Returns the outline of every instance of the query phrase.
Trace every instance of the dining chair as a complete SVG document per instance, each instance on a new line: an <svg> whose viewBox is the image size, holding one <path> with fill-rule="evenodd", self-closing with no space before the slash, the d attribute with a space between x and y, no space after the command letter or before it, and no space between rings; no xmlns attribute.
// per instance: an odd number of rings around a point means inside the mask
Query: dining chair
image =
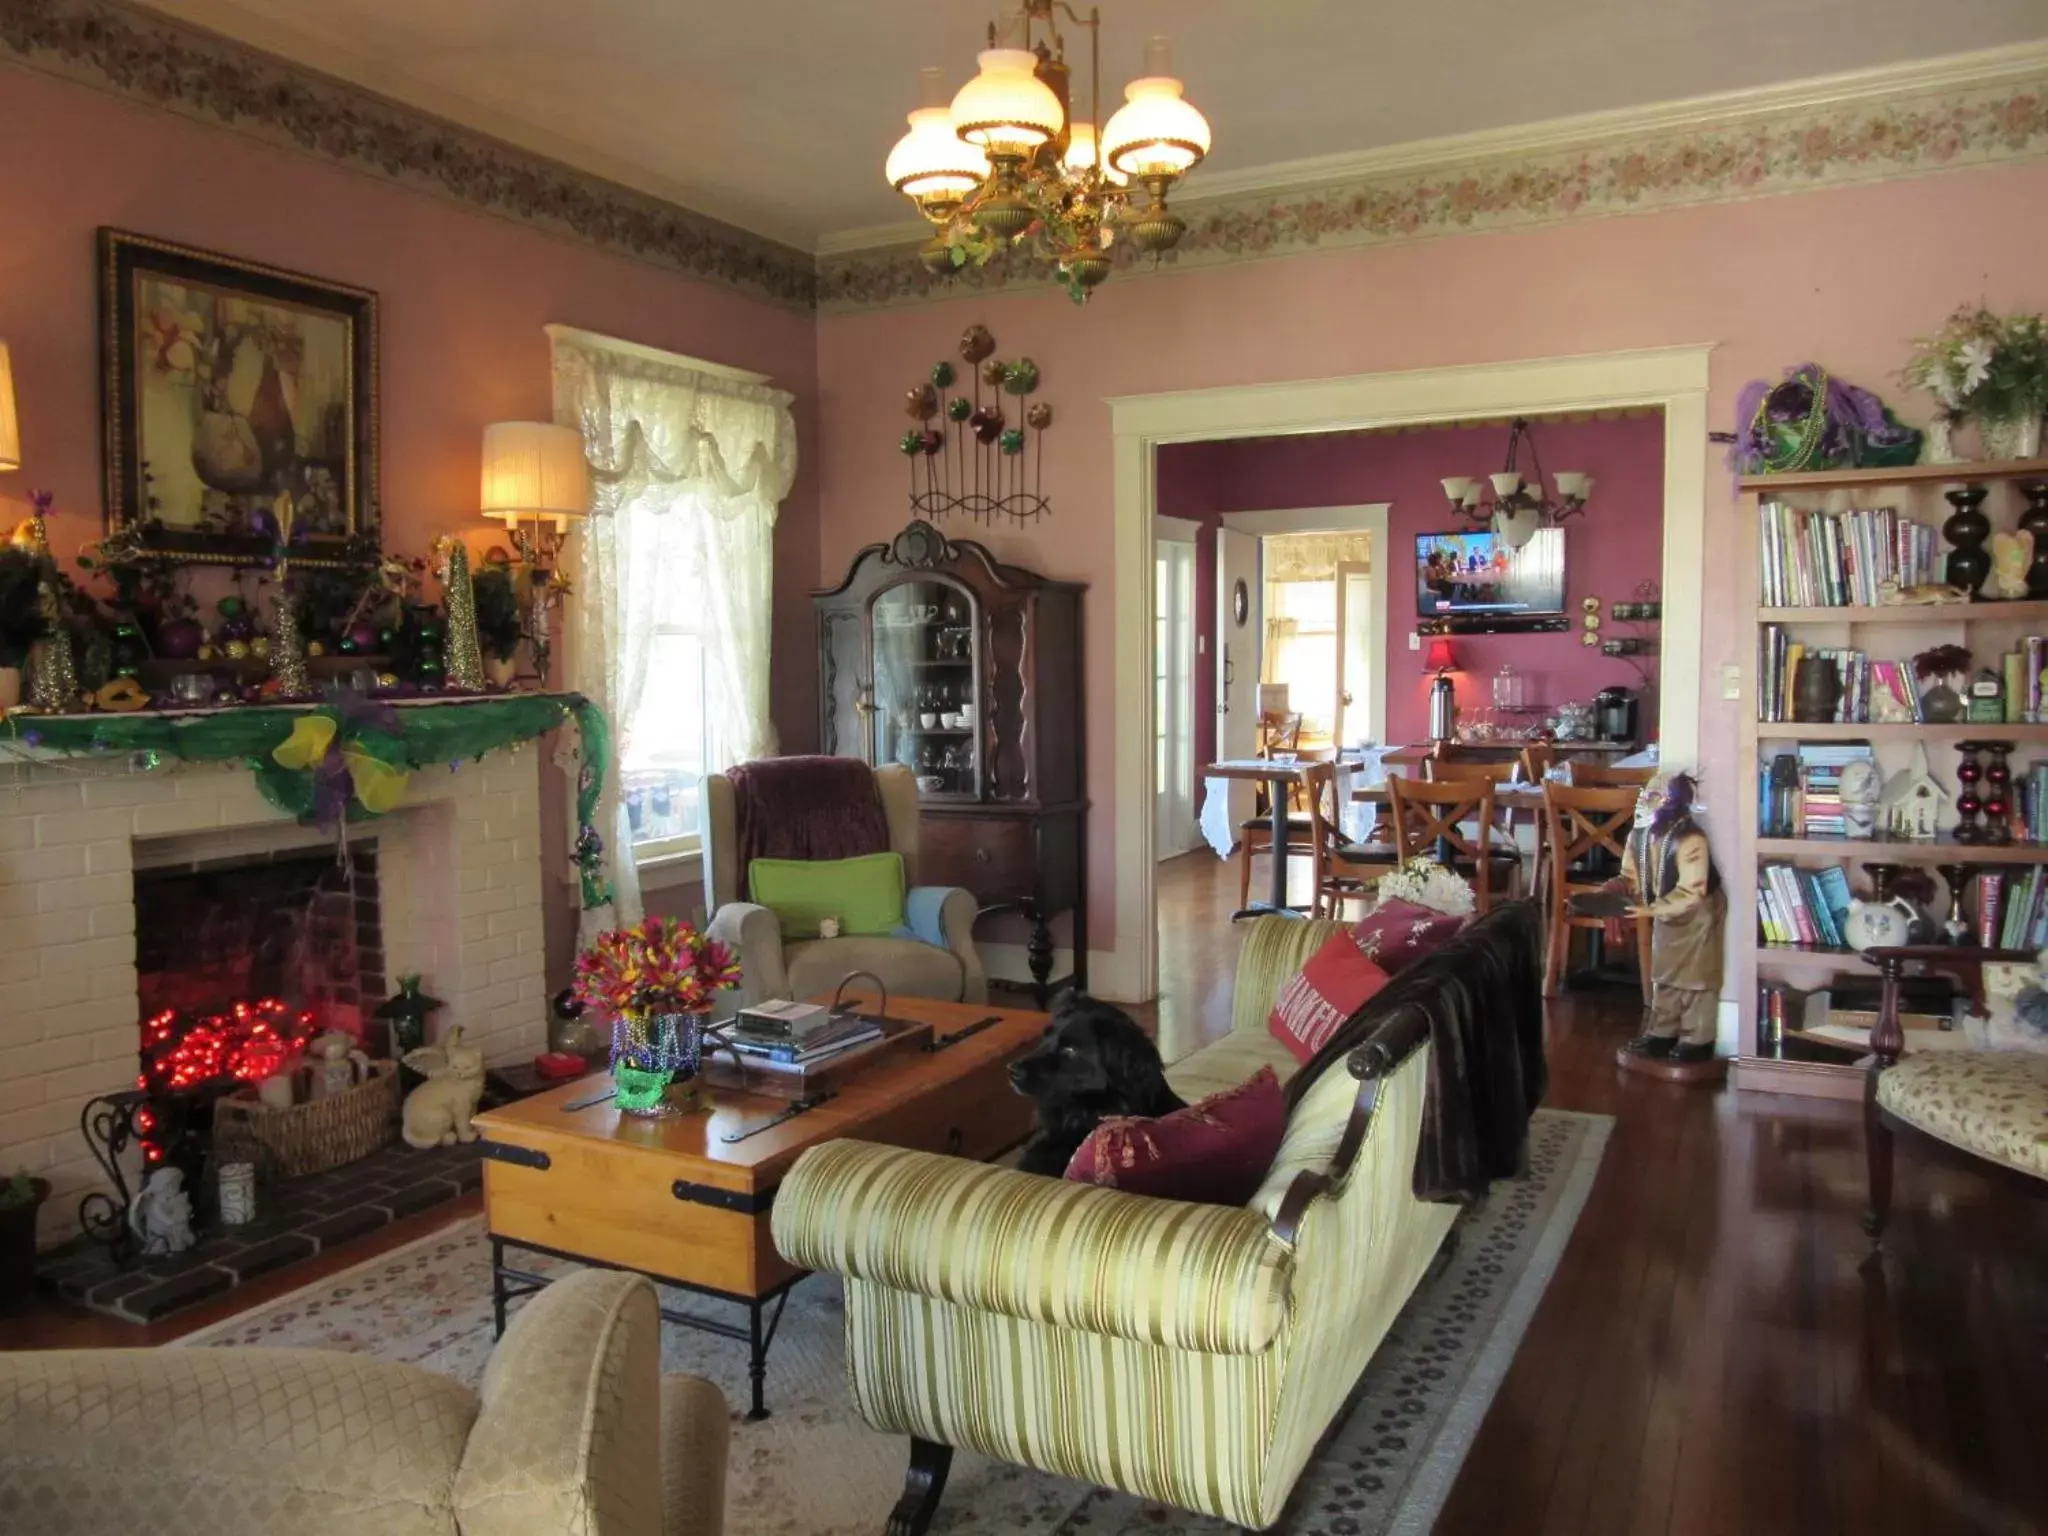
<svg viewBox="0 0 2048 1536"><path fill-rule="evenodd" d="M1527 743L1520 751L1523 780L1534 785L1542 783L1547 772L1557 761L1555 749L1549 740L1537 739Z"/></svg>
<svg viewBox="0 0 2048 1536"><path fill-rule="evenodd" d="M1521 848L1515 832L1518 809L1498 799L1499 786L1516 782L1521 772L1520 759L1433 757L1424 761L1425 776L1433 782L1448 783L1484 781L1496 789L1494 832L1499 840L1495 855L1497 865L1505 866L1510 880L1509 893L1522 884L1525 870ZM1536 830L1534 855L1540 861L1543 853L1542 816L1531 808L1531 820Z"/></svg>
<svg viewBox="0 0 2048 1536"><path fill-rule="evenodd" d="M1545 782L1543 789L1551 862L1545 996L1556 996L1573 930L1603 930L1605 919L1570 912L1572 895L1597 892L1620 866L1636 807L1638 792L1629 786L1581 787ZM1646 1003L1651 992L1652 920L1639 916L1635 921L1641 987ZM1614 869L1589 871L1585 865L1602 853L1613 856Z"/></svg>
<svg viewBox="0 0 2048 1536"><path fill-rule="evenodd" d="M1255 786L1254 815L1240 824L1240 909L1248 907L1253 857L1259 852L1270 852L1273 836L1273 786L1262 781ZM1268 760L1292 756L1298 752L1303 718L1300 712L1262 711L1259 718L1257 757ZM1296 794L1292 787L1283 799L1289 808L1284 818L1288 857L1310 853L1310 826L1306 813L1296 809Z"/></svg>
<svg viewBox="0 0 2048 1536"><path fill-rule="evenodd" d="M1493 872L1511 865L1511 851L1494 847L1494 783L1489 777L1425 782L1391 774L1387 780L1398 856L1401 862L1430 854L1473 881L1477 911L1483 914L1491 908Z"/></svg>
<svg viewBox="0 0 2048 1536"><path fill-rule="evenodd" d="M1355 842L1343 831L1337 764L1320 762L1303 769L1304 796L1311 822L1311 841L1315 851L1315 915L1346 921L1344 901L1371 901L1379 878L1397 866L1399 850L1388 838L1388 821L1381 817L1376 823L1372 840Z"/></svg>

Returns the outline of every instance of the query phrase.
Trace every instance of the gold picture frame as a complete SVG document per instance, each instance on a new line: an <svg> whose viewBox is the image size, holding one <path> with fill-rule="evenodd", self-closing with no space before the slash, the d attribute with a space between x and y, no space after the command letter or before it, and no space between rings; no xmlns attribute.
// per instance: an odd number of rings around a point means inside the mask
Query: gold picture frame
<svg viewBox="0 0 2048 1536"><path fill-rule="evenodd" d="M141 555L170 561L245 566L268 565L280 552L274 509L278 495L290 492L295 510L292 559L299 567L344 564L377 547L380 457L377 300L375 293L118 229L102 228L98 233L105 518L108 531Z"/></svg>

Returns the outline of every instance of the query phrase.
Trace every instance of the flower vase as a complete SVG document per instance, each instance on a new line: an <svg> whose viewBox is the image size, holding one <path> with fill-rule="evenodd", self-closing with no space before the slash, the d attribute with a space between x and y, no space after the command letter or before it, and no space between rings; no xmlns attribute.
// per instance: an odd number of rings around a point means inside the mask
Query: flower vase
<svg viewBox="0 0 2048 1536"><path fill-rule="evenodd" d="M2038 414L2009 418L1979 420L1979 433L1987 458L1997 462L2037 458L2040 449L2041 419Z"/></svg>
<svg viewBox="0 0 2048 1536"><path fill-rule="evenodd" d="M615 1101L622 1113L639 1116L659 1116L670 1112L666 1097L672 1083L692 1081L697 1074L706 1015L699 1013L665 1013L657 1014L623 1014L614 1019L610 1063L616 1088Z"/></svg>

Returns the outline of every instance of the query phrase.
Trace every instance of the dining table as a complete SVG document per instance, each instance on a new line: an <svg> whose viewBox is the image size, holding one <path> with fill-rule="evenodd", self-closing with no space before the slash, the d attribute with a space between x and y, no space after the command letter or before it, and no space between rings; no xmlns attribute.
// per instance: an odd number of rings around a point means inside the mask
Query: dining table
<svg viewBox="0 0 2048 1536"><path fill-rule="evenodd" d="M1232 921L1267 914L1297 917L1302 915L1287 904L1287 810L1291 790L1302 782L1302 773L1309 765L1307 761L1277 757L1271 758L1226 759L1208 764L1203 770L1205 780L1246 781L1268 785L1269 814L1273 823L1270 861L1272 868L1268 902L1256 902L1232 914Z"/></svg>

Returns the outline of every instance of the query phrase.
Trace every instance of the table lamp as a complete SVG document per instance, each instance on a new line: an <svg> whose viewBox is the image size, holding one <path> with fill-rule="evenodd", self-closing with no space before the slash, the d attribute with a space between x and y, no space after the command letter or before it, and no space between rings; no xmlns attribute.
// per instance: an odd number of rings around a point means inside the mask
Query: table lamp
<svg viewBox="0 0 2048 1536"><path fill-rule="evenodd" d="M1429 709L1429 737L1432 742L1442 743L1454 740L1456 707L1454 686L1451 675L1458 668L1449 638L1439 636L1432 639L1426 658L1426 666L1436 672L1431 687Z"/></svg>
<svg viewBox="0 0 2048 1536"><path fill-rule="evenodd" d="M6 343L0 340L0 472L19 470L21 463L20 442L9 351Z"/></svg>
<svg viewBox="0 0 2048 1536"><path fill-rule="evenodd" d="M581 437L574 428L534 422L501 422L486 425L483 442L480 507L485 516L504 522L521 561L528 567L531 610L528 637L533 650L535 669L545 686L550 654L551 612L559 605L563 587L554 569L570 528L589 513L590 480Z"/></svg>

